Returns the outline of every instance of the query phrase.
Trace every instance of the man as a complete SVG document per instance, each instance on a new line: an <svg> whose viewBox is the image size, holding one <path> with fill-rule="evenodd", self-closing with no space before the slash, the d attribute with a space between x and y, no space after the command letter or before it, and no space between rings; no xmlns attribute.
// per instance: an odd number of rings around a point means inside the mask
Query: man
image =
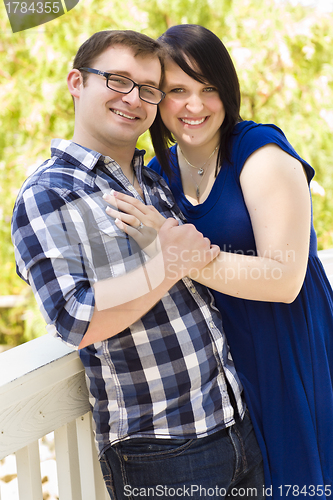
<svg viewBox="0 0 333 500"><path fill-rule="evenodd" d="M206 289L186 277L190 270L203 268L220 252L191 225L182 225L182 216L163 180L155 173L143 168L143 153L135 149L137 139L152 123L163 94L158 88L162 77L163 55L159 44L144 35L130 31L97 32L80 47L68 76L68 87L75 103L75 123L73 141L54 140L51 147L52 156L24 183L15 205L12 223L18 273L31 285L51 333L78 349L85 368L92 406L96 440L105 481L112 500L140 496L166 498L171 495L222 498L232 492L234 497L244 497L244 488L256 488L256 496L262 498L263 481L261 457L242 398L242 389L230 356L219 316ZM167 219L159 233L160 251L149 259L105 212L107 205L102 196L112 189L130 194L156 207Z"/></svg>

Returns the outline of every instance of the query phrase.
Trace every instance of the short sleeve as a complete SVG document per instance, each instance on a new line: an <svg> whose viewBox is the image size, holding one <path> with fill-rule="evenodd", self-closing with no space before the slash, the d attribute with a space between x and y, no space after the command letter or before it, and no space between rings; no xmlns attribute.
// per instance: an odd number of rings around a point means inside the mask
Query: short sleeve
<svg viewBox="0 0 333 500"><path fill-rule="evenodd" d="M236 170L238 178L246 161L252 153L264 146L270 144L275 144L281 148L284 151L297 159L302 163L307 175L308 183L311 181L315 173L313 167L301 158L289 142L282 130L273 124L258 124L254 122L241 122L236 126L235 135L232 151L232 162Z"/></svg>

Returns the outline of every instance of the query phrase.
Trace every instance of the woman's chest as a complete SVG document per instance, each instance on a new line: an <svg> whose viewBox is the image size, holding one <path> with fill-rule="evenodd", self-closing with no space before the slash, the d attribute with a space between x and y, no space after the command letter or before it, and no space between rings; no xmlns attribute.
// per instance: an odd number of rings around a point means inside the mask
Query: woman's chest
<svg viewBox="0 0 333 500"><path fill-rule="evenodd" d="M213 243L219 245L222 251L245 253L253 256L256 252L255 241L249 214L245 204L241 189L239 185L230 172L224 180L224 182L217 185L212 190L209 197L204 204L193 207L184 202L181 208L188 222L193 224L201 232Z"/></svg>

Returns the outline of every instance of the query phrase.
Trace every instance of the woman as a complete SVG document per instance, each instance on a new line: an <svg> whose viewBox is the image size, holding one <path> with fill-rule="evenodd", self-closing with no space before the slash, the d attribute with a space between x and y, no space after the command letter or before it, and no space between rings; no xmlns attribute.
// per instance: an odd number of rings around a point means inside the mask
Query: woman
<svg viewBox="0 0 333 500"><path fill-rule="evenodd" d="M167 95L159 106L159 112L151 131L156 156L149 165L166 179L186 219L221 249L220 256L200 273L190 277L211 288L221 313L234 361L242 383L259 443L264 457L267 497L280 498L303 496L330 498L333 494L333 293L317 255L316 235L312 223L309 183L314 174L312 167L297 154L279 128L242 120L239 115L240 95L238 80L231 58L221 41L210 31L200 26L182 25L170 28L160 39L167 49L166 70L162 89ZM121 225L129 234L140 223L157 229L163 221L151 208L128 199L117 193L119 207L136 217L109 211L126 223ZM170 142L177 143L168 150Z"/></svg>

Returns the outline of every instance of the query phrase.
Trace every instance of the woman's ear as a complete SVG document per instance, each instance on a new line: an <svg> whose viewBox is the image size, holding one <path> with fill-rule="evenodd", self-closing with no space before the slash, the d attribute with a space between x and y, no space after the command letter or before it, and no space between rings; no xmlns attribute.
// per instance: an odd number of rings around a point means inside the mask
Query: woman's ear
<svg viewBox="0 0 333 500"><path fill-rule="evenodd" d="M83 81L81 73L78 69L72 69L68 74L67 79L67 83L70 94L74 97L79 97L80 95L80 91L83 84Z"/></svg>

